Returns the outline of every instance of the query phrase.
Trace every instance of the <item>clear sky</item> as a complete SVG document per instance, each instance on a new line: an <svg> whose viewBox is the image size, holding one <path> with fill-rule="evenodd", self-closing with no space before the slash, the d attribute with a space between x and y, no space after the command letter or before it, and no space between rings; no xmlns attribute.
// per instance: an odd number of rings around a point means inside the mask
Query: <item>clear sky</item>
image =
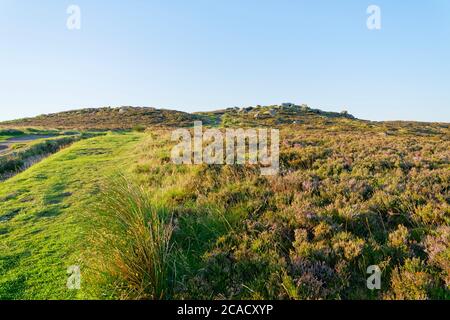
<svg viewBox="0 0 450 320"><path fill-rule="evenodd" d="M115 106L125 105L146 106L192 111L211 110L225 107L273 104L285 102L305 103L312 107L337 111L346 110L360 118L374 120L393 120L450 121L450 0L370 0L271 0L128 0L71 0L0 0L0 120L10 119L84 107ZM81 8L81 30L71 30L66 28L67 8L72 3ZM366 25L368 5L379 5L381 12L381 30L369 30Z"/></svg>

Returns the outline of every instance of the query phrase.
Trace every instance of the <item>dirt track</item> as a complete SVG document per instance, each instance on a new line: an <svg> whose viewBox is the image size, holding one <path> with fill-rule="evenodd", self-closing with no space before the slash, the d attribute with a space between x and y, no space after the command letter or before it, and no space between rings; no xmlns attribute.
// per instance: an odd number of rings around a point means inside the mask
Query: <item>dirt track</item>
<svg viewBox="0 0 450 320"><path fill-rule="evenodd" d="M17 143L27 143L31 142L35 140L49 138L54 136L50 135L26 135L28 136L23 136L11 138L7 140L0 142L0 155L2 155L7 154L10 150L11 146Z"/></svg>

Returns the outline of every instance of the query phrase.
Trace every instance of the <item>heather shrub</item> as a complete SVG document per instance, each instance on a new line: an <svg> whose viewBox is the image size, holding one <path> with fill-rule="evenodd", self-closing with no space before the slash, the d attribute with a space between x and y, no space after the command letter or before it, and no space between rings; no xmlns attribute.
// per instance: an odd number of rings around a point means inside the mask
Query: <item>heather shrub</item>
<svg viewBox="0 0 450 320"><path fill-rule="evenodd" d="M430 275L426 271L424 262L417 258L407 259L404 265L394 270L391 279L391 290L386 295L386 299L405 300L424 300L429 298L428 293L430 289L432 280Z"/></svg>
<svg viewBox="0 0 450 320"><path fill-rule="evenodd" d="M450 285L450 227L446 226L441 226L431 235L427 236L425 240L425 250L428 255L428 260L431 265L440 269L441 279L449 289Z"/></svg>

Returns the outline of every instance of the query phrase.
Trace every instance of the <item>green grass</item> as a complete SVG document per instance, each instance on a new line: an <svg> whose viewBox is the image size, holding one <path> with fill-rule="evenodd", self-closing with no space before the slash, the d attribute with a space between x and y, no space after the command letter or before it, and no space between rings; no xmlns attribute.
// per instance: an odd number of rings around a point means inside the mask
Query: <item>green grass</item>
<svg viewBox="0 0 450 320"><path fill-rule="evenodd" d="M67 275L66 271L69 266L81 264L81 258L83 221L80 221L86 211L96 200L101 180L119 170L125 170L133 161L134 154L132 150L144 135L137 133L128 134L111 134L78 142L37 164L28 170L0 184L0 299L74 299L82 297L83 291L73 291L66 288Z"/></svg>
<svg viewBox="0 0 450 320"><path fill-rule="evenodd" d="M112 297L124 299L168 299L172 293L172 279L176 271L174 267L175 260L173 252L172 235L172 212L164 207L158 207L152 204L147 189L122 176L117 176L108 181L103 189L98 204L86 215L91 222L86 254L88 258L86 259L92 276L88 281L87 289L94 298L102 295L95 291L106 287L115 288L107 293Z"/></svg>

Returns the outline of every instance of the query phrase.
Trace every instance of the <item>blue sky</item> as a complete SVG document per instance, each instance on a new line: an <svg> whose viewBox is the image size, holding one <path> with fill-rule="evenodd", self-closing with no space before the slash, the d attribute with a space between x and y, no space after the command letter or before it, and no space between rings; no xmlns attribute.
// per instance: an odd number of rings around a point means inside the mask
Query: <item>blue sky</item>
<svg viewBox="0 0 450 320"><path fill-rule="evenodd" d="M287 102L306 103L312 107L337 111L346 110L360 118L374 120L410 120L450 122L450 0L411 1L373 0L347 0L343 1L323 0L214 0L108 1L0 0L0 120L10 119L84 107L132 105L158 107L188 111L210 110L226 107ZM77 4L81 10L81 30L70 31L66 28L67 6ZM382 30L368 30L366 9L373 3L381 8Z"/></svg>

